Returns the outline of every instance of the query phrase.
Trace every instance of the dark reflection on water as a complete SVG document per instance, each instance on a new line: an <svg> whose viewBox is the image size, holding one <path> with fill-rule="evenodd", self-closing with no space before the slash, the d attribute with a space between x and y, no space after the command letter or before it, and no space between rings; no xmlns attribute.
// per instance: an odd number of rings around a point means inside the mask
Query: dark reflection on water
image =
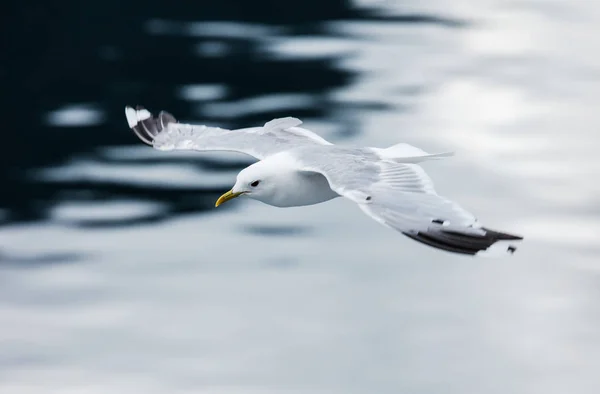
<svg viewBox="0 0 600 394"><path fill-rule="evenodd" d="M244 232L264 236L299 236L307 233L311 230L302 226L278 226L256 225L249 225L244 228Z"/></svg>
<svg viewBox="0 0 600 394"><path fill-rule="evenodd" d="M0 259L1 265L24 269L35 267L40 265L53 264L65 264L78 263L85 260L85 256L72 253L37 254L30 256L24 256L7 254L0 251Z"/></svg>
<svg viewBox="0 0 600 394"><path fill-rule="evenodd" d="M170 215L201 211L211 207L222 186L173 187L162 185L159 180L141 185L119 180L74 179L51 180L38 176L36 171L50 166L67 165L70 159L83 157L99 164L156 164L154 158L106 158L98 148L140 144L127 129L123 113L123 105L140 103L154 110L167 109L181 119L237 127L259 124L278 116L290 115L290 110L283 108L232 114L226 112L205 114L202 104L182 98L177 90L184 84L216 84L225 86L227 100L237 101L267 94L302 94L310 98L292 112L299 118L333 119L342 124L354 108L340 108L327 98L328 91L351 84L354 74L336 67L332 58L314 59L299 58L283 59L264 56L261 38L252 34L228 34L227 30L206 35L190 33L185 21L201 27L200 21L250 22L282 29L286 36L302 35L323 36L334 34L321 28L319 22L340 19L361 19L395 23L437 24L449 27L461 26L461 22L430 15L415 14L385 17L372 10L356 11L347 0L286 2L266 0L203 2L177 2L104 0L83 2L71 1L31 3L27 6L15 5L3 27L5 36L15 38L4 41L2 74L4 119L3 130L3 163L0 174L4 190L0 195L0 207L6 210L5 223L45 219L57 202L87 200L137 199L154 201L166 205L167 209L142 217L119 220L92 220L78 224L88 226L125 225L160 220ZM189 164L211 172L240 168L241 163L222 164L209 159L181 158L170 162ZM75 104L90 112L82 123L66 125L53 112ZM384 107L382 103L357 103L372 108ZM357 132L351 127L347 127L347 133ZM241 25L242 33L249 25Z"/></svg>

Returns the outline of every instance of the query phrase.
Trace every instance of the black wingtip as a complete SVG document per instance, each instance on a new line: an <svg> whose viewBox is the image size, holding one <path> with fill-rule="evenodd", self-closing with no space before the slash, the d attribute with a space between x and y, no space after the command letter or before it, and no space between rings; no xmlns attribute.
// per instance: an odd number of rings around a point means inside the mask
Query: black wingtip
<svg viewBox="0 0 600 394"><path fill-rule="evenodd" d="M485 231L485 235L470 234L444 229L440 227L431 228L426 231L420 231L415 233L403 232L403 234L419 242L435 248L459 254L476 255L480 252L486 251L498 241L518 241L524 239L522 237L483 228L481 229ZM513 254L518 248L513 245L506 245L505 253Z"/></svg>
<svg viewBox="0 0 600 394"><path fill-rule="evenodd" d="M498 240L519 240L517 241L523 240L523 237L521 236L505 233L492 230L485 228L481 229L485 230L488 236L496 238Z"/></svg>

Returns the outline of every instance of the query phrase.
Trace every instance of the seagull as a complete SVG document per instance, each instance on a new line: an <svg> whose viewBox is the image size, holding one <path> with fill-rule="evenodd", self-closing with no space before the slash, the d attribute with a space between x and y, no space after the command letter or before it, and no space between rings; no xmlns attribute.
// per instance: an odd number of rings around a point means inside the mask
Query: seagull
<svg viewBox="0 0 600 394"><path fill-rule="evenodd" d="M159 150L232 151L244 153L259 160L240 171L232 188L216 200L216 207L228 201L242 196L251 198L276 207L294 207L318 204L341 196L353 201L365 213L376 221L420 243L449 252L475 256L495 256L513 254L516 249L515 242L524 239L519 236L488 229L482 226L473 215L454 202L437 194L431 179L417 163L429 160L437 160L453 155L449 153L431 154L403 142L387 148L357 147L345 147L334 145L313 132L301 127L302 121L293 117L280 118L269 121L262 126L231 130L201 125L179 123L169 112L161 111L157 117L141 106L135 108L126 106L125 113L129 126L141 141Z"/></svg>

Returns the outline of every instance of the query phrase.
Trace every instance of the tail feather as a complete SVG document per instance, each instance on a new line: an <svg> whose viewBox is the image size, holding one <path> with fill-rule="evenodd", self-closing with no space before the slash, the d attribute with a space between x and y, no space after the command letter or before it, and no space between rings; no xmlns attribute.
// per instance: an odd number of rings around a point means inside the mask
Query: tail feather
<svg viewBox="0 0 600 394"><path fill-rule="evenodd" d="M171 123L176 123L177 121L172 115L162 110L157 117L153 117L151 113L140 105L134 108L128 106L124 109L129 126L138 137L141 140L152 147L155 137Z"/></svg>
<svg viewBox="0 0 600 394"><path fill-rule="evenodd" d="M380 148L372 148L379 157L383 160L388 160L400 163L417 163L428 160L432 160L450 157L455 154L452 152L447 152L432 154L426 152L421 149L405 143L399 143L387 148L382 149Z"/></svg>

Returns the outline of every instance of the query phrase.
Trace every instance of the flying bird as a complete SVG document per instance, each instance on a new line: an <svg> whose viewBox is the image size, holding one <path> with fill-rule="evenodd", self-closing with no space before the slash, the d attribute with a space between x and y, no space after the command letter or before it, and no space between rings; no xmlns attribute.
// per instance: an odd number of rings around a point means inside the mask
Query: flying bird
<svg viewBox="0 0 600 394"><path fill-rule="evenodd" d="M422 243L445 251L469 255L485 255L512 254L516 249L514 242L522 240L522 237L488 229L482 226L473 215L455 203L437 194L430 178L417 163L448 157L451 153L430 154L418 148L402 143L384 149L371 147L355 148L334 145L311 131L300 127L302 121L292 117L273 119L262 126L231 130L208 126L179 123L172 115L164 111L155 117L141 106L124 108L130 129L145 143L159 150L234 151L249 155L260 160L240 171L233 187L216 200L216 207L242 195L276 207L292 207L318 204L341 196L355 202L361 210L376 221Z"/></svg>

